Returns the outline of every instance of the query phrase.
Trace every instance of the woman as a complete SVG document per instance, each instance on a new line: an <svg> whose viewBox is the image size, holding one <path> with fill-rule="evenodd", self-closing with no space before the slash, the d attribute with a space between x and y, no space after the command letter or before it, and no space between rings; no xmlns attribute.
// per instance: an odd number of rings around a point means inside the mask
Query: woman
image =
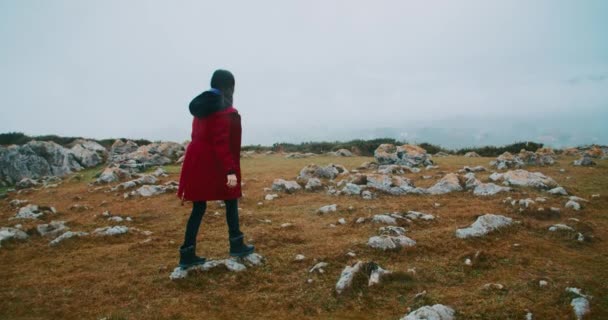
<svg viewBox="0 0 608 320"><path fill-rule="evenodd" d="M193 201L192 211L186 226L184 243L180 248L180 267L185 268L205 262L205 258L196 256L196 238L201 221L206 209L206 201L215 200L224 200L226 209L226 217L229 233L230 255L240 257L248 255L254 251L254 246L244 244L243 235L239 227L238 204L237 199L242 196L241 187L240 153L241 143L241 120L237 110L233 108L232 100L235 83L234 77L228 70L216 70L213 75L211 81L211 89L204 92L192 100L189 106L190 113L194 116L192 126L191 141L187 148L182 168L177 195L184 201Z"/></svg>

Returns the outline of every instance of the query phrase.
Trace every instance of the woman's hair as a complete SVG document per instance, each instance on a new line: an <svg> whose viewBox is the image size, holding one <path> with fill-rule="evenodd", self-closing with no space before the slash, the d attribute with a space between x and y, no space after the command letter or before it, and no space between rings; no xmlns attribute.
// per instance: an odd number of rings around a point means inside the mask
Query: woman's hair
<svg viewBox="0 0 608 320"><path fill-rule="evenodd" d="M229 71L221 69L217 69L213 74L211 80L211 87L224 91L225 90L234 89L235 84L235 80L233 74ZM234 90L229 90L232 91Z"/></svg>

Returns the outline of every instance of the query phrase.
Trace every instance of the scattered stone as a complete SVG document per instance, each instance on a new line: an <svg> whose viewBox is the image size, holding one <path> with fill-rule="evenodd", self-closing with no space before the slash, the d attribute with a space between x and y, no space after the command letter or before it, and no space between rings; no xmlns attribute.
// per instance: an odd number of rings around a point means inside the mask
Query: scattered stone
<svg viewBox="0 0 608 320"><path fill-rule="evenodd" d="M572 209L576 211L579 211L581 209L581 205L577 202L572 200L570 200L566 203L565 208L567 208Z"/></svg>
<svg viewBox="0 0 608 320"><path fill-rule="evenodd" d="M557 187L552 189L551 189L547 191L549 193L555 195L569 195L563 187Z"/></svg>
<svg viewBox="0 0 608 320"><path fill-rule="evenodd" d="M512 190L510 189L512 188L499 186L493 183L481 183L476 186L473 192L474 195L481 196L487 196L496 195L497 193L504 192L508 192Z"/></svg>
<svg viewBox="0 0 608 320"><path fill-rule="evenodd" d="M288 193L292 193L302 189L302 187L295 181L287 181L283 179L275 179L273 182L272 186L272 190L275 191L283 191Z"/></svg>
<svg viewBox="0 0 608 320"><path fill-rule="evenodd" d="M406 215L405 216L410 219L413 220L417 220L419 219L427 221L434 220L435 218L433 215L420 212L412 211L408 211Z"/></svg>
<svg viewBox="0 0 608 320"><path fill-rule="evenodd" d="M383 276L392 272L382 269L380 266L373 262L364 263L359 261L354 264L350 266L346 266L343 270L341 274L339 279L336 284L336 291L339 295L352 286L352 282L356 274L362 271L365 272L368 277L368 286L370 286L378 284Z"/></svg>
<svg viewBox="0 0 608 320"><path fill-rule="evenodd" d="M165 193L168 191L176 190L176 188L173 184L169 182L164 185L144 185L134 191L130 193L126 194L125 198L137 196L145 197L149 197Z"/></svg>
<svg viewBox="0 0 608 320"><path fill-rule="evenodd" d="M362 191L362 189L359 185L352 183L347 183L345 187L342 190L342 194L349 195L360 195Z"/></svg>
<svg viewBox="0 0 608 320"><path fill-rule="evenodd" d="M483 236L495 230L505 227L509 226L514 223L512 219L504 216L492 214L486 214L477 218L477 220L469 227L456 230L456 237L463 239L473 237L478 237Z"/></svg>
<svg viewBox="0 0 608 320"><path fill-rule="evenodd" d="M330 204L332 205L327 205L322 207L317 210L317 213L324 214L326 214L332 212L336 212L337 210L337 205L335 204Z"/></svg>
<svg viewBox="0 0 608 320"><path fill-rule="evenodd" d="M387 227L379 229L380 236L374 236L369 238L368 242L368 246L373 248L382 250L382 251L399 249L405 247L411 247L415 246L416 242L412 239L404 235L405 229L398 227Z"/></svg>
<svg viewBox="0 0 608 320"><path fill-rule="evenodd" d="M499 283L486 283L482 288L482 289L487 290L503 290L505 289L504 285L503 285Z"/></svg>
<svg viewBox="0 0 608 320"><path fill-rule="evenodd" d="M480 166L471 167L467 166L463 167L462 171L466 173L467 172L483 172L488 170L484 167L479 165Z"/></svg>
<svg viewBox="0 0 608 320"><path fill-rule="evenodd" d="M600 196L600 194L593 194L591 197L593 199L601 197Z"/></svg>
<svg viewBox="0 0 608 320"><path fill-rule="evenodd" d="M524 166L525 165L523 161L518 156L514 156L510 153L508 152L504 152L504 153L499 156L498 156L496 160L490 162L490 165L497 168L499 170L504 170L510 168L520 168Z"/></svg>
<svg viewBox="0 0 608 320"><path fill-rule="evenodd" d="M411 193L420 194L425 193L424 189L414 187L410 179L398 176L392 176L381 174L368 174L367 177L367 186L374 189L393 195L401 195Z"/></svg>
<svg viewBox="0 0 608 320"><path fill-rule="evenodd" d="M357 218L356 223L358 224L363 223L367 220L363 217L358 217L360 218Z"/></svg>
<svg viewBox="0 0 608 320"><path fill-rule="evenodd" d="M440 304L436 304L432 306L423 306L408 314L399 320L454 320L455 311L451 308L447 306Z"/></svg>
<svg viewBox="0 0 608 320"><path fill-rule="evenodd" d="M127 233L129 230L129 228L125 226L107 226L109 227L98 228L93 231L93 235L94 234L101 236L111 236L123 234Z"/></svg>
<svg viewBox="0 0 608 320"><path fill-rule="evenodd" d="M220 260L207 260L204 264L191 267L183 270L181 267L176 267L170 275L170 280L176 280L186 278L191 271L206 271L223 265L228 271L237 272L241 272L246 270L248 266L258 266L264 263L265 258L256 253L253 253L241 258L232 258Z"/></svg>
<svg viewBox="0 0 608 320"><path fill-rule="evenodd" d="M265 196L265 200L267 201L271 201L274 200L274 199L279 197L278 194L268 194Z"/></svg>
<svg viewBox="0 0 608 320"><path fill-rule="evenodd" d="M293 227L293 224L291 223L284 223L279 226L282 228L288 228Z"/></svg>
<svg viewBox="0 0 608 320"><path fill-rule="evenodd" d="M15 239L18 240L24 240L28 238L28 235L23 231L15 228L7 227L4 227L0 228L0 248L3 241Z"/></svg>
<svg viewBox="0 0 608 320"><path fill-rule="evenodd" d="M495 172L489 176L489 179L495 182L503 179L504 178L504 174Z"/></svg>
<svg viewBox="0 0 608 320"><path fill-rule="evenodd" d="M306 184L305 186L305 190L310 191L318 190L323 188L323 185L320 179L316 178L310 178Z"/></svg>
<svg viewBox="0 0 608 320"><path fill-rule="evenodd" d="M568 287L565 291L571 293L576 297L571 300L571 305L577 320L582 320L585 315L590 312L590 305L589 300L591 297L587 295L581 294L581 289L577 288Z"/></svg>
<svg viewBox="0 0 608 320"><path fill-rule="evenodd" d="M28 204L27 206L20 208L17 214L12 219L37 219L49 213L56 213L55 209L52 207L45 207L32 204Z"/></svg>
<svg viewBox="0 0 608 320"><path fill-rule="evenodd" d="M575 196L570 196L569 199L570 201L581 202L589 202L589 201L583 198L582 198Z"/></svg>
<svg viewBox="0 0 608 320"><path fill-rule="evenodd" d="M546 287L548 284L549 283L545 280L540 280L539 283L539 287Z"/></svg>
<svg viewBox="0 0 608 320"><path fill-rule="evenodd" d="M357 255L353 252L348 252L346 255L350 257L354 257Z"/></svg>
<svg viewBox="0 0 608 320"><path fill-rule="evenodd" d="M86 211L90 209L88 206L79 204L74 204L69 207L69 210L76 212L82 212Z"/></svg>
<svg viewBox="0 0 608 320"><path fill-rule="evenodd" d="M299 261L297 262L305 260L305 256L301 254L297 254L294 259L294 261Z"/></svg>
<svg viewBox="0 0 608 320"><path fill-rule="evenodd" d="M361 195L364 200L371 200L375 197L374 196L370 191L366 190L362 192Z"/></svg>
<svg viewBox="0 0 608 320"><path fill-rule="evenodd" d="M552 226L547 229L552 232L561 231L569 231L574 232L575 230L571 227L564 224L556 224Z"/></svg>
<svg viewBox="0 0 608 320"><path fill-rule="evenodd" d="M520 207L530 208L534 203L535 205L535 201L529 198L525 198L527 199L520 199L519 202L518 201Z"/></svg>
<svg viewBox="0 0 608 320"><path fill-rule="evenodd" d="M49 243L49 246L55 246L59 244L61 242L67 239L74 237L79 237L86 236L89 234L85 232L77 232L67 231L56 238Z"/></svg>
<svg viewBox="0 0 608 320"><path fill-rule="evenodd" d="M56 237L60 234L65 232L69 230L69 228L65 225L65 221L52 221L48 224L41 224L37 226L37 230L38 232L41 236L50 237Z"/></svg>
<svg viewBox="0 0 608 320"><path fill-rule="evenodd" d="M596 164L589 155L585 154L579 159L574 161L573 164L573 165L578 166L592 166L596 165Z"/></svg>
<svg viewBox="0 0 608 320"><path fill-rule="evenodd" d="M556 182L551 178L546 176L539 172L529 172L525 170L519 169L517 170L509 171L504 174L503 177L505 184L515 186L529 187L533 187L541 189L549 189L554 188L558 186Z"/></svg>
<svg viewBox="0 0 608 320"><path fill-rule="evenodd" d="M345 219L344 218L340 218L338 221L339 224L344 225L347 223Z"/></svg>
<svg viewBox="0 0 608 320"><path fill-rule="evenodd" d="M449 173L442 178L438 183L431 187L426 190L430 194L436 195L443 194L455 191L462 191L463 189L458 175L453 173Z"/></svg>
<svg viewBox="0 0 608 320"><path fill-rule="evenodd" d="M126 190L140 185L153 184L157 183L157 178L153 175L144 175L136 179L132 180L121 183L114 187L109 190L113 191Z"/></svg>
<svg viewBox="0 0 608 320"><path fill-rule="evenodd" d="M374 215L373 219L372 217L372 222L377 223L392 224L396 224L396 220L395 218L388 215L382 214L378 214L380 215Z"/></svg>
<svg viewBox="0 0 608 320"><path fill-rule="evenodd" d="M393 144L381 144L374 152L374 157L379 164L393 164L404 165L412 167L432 165L433 163L426 151L426 150L418 146L412 145L404 145L395 147Z"/></svg>
<svg viewBox="0 0 608 320"><path fill-rule="evenodd" d="M468 266L472 266L472 262L470 258L466 258L464 264Z"/></svg>
<svg viewBox="0 0 608 320"><path fill-rule="evenodd" d="M320 262L315 265L309 270L309 273L317 272L319 273L323 273L325 272L323 268L327 267L329 264L325 262Z"/></svg>

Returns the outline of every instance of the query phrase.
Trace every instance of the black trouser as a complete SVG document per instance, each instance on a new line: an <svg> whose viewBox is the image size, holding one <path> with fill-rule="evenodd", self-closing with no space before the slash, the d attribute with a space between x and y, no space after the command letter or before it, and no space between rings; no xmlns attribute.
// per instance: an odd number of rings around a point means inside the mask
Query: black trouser
<svg viewBox="0 0 608 320"><path fill-rule="evenodd" d="M188 220L185 233L185 237L183 247L187 247L196 244L196 237L204 214L206 210L206 201L201 201L199 202L194 202L191 214ZM242 235L239 227L238 204L237 198L232 200L224 200L226 208L226 217L230 239Z"/></svg>

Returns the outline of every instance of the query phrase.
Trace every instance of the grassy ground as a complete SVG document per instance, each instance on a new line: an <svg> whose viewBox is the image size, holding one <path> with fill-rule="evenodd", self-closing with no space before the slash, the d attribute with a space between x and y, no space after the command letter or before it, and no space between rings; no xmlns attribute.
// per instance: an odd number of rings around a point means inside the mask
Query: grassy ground
<svg viewBox="0 0 608 320"><path fill-rule="evenodd" d="M113 214L133 217L134 222L124 224L155 232L145 244L146 235L134 234L108 238L91 237L68 240L56 247L47 246L50 240L36 235L35 226L40 222L20 221L31 236L28 241L3 243L0 252L0 319L235 319L399 319L410 308L437 303L451 305L458 313L458 319L523 319L527 311L533 312L535 319L573 319L569 297L564 291L567 286L579 287L592 296L590 319L608 319L608 247L606 243L608 226L608 164L603 160L594 168L572 167L570 158L561 159L554 167L532 168L549 175L573 194L590 200L592 194L601 194L600 199L594 199L579 212L563 209L561 218L539 220L527 212L521 213L502 203L507 195L515 199L548 195L532 189L520 189L496 197L480 198L466 192L437 196L410 195L398 197L383 195L369 202L353 197L332 197L322 192L285 195L271 202L264 201L265 189L277 178L293 179L305 164L340 163L351 169L372 158L341 158L321 156L307 159L286 159L276 155L242 159L245 197L240 201L242 229L267 261L266 265L238 273L214 270L174 282L167 278L177 261L184 228L190 209L189 204L182 206L173 193L146 199L123 199L122 193L95 191L87 185L101 168L80 172L80 179L68 179L58 188L11 195L0 201L0 226L12 226L18 222L7 220L17 212L7 204L11 199L27 199L36 204L55 206L60 213L42 220L66 220L73 231L89 231L111 224L99 215L107 209ZM380 226L369 223L355 224L355 219L381 213L416 210L437 215L437 221L406 225L407 235L418 242L415 248L397 252L383 253L367 248L366 241ZM360 285L338 297L334 292L334 286L343 267L358 260L373 261L396 273L376 288ZM227 229L222 208L216 203L210 203L198 239L198 253L210 258L227 257ZM516 226L476 240L460 240L454 237L455 229L469 225L482 213L502 214L523 222ZM488 165L489 158L448 157L435 159L441 169L405 175L418 186L429 187L445 173L455 171L466 165ZM554 223L565 223L582 228L594 235L594 241L580 243L565 235L552 234L546 229ZM337 203L339 212L321 216L314 213L320 206ZM308 270L318 261L329 262L325 274L309 275ZM544 207L564 207L565 198L550 196ZM486 291L480 288L489 282L499 282L507 288L502 291ZM481 259L471 267L464 265L463 260L481 250ZM178 179L179 167L172 166L165 181ZM74 203L89 206L84 212L73 212L69 208ZM349 222L334 228L327 226L343 217ZM305 254L304 262L293 262L295 254ZM543 289L538 286L539 279L547 280L550 284ZM288 221L295 227L284 229L279 226ZM427 295L415 300L414 295L425 290ZM354 259L346 255L350 250L358 254ZM423 180L421 175L433 175L433 179ZM577 218L581 222L576 224L567 218ZM477 174L484 181L489 174ZM415 275L406 271L415 267Z"/></svg>

